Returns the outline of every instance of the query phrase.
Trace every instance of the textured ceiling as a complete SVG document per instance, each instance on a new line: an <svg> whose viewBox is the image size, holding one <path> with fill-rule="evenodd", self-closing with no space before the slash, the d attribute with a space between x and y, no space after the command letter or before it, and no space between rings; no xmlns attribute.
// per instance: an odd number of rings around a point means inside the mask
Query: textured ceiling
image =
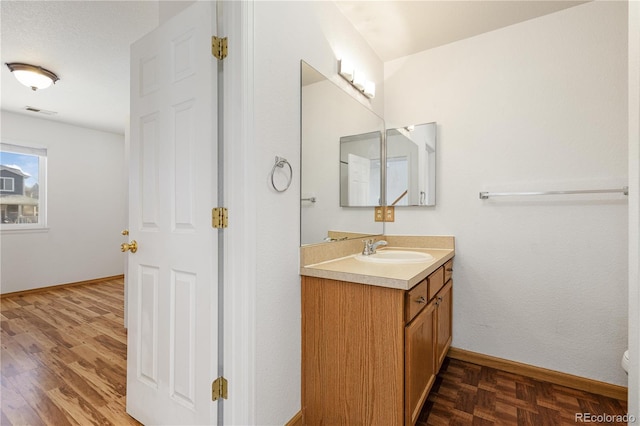
<svg viewBox="0 0 640 426"><path fill-rule="evenodd" d="M129 45L155 28L159 21L158 2L154 0L132 1L23 1L1 0L0 5L1 33L1 109L117 133L124 133L129 109ZM509 1L402 1L388 0L384 1L336 1L337 5L382 59L386 61L489 31L582 3L582 1L513 0ZM61 79L56 85L45 90L34 92L18 83L4 64L7 62L24 62L42 66L56 73ZM26 106L57 113L51 116L25 111Z"/></svg>
<svg viewBox="0 0 640 426"><path fill-rule="evenodd" d="M0 2L2 75L1 84L2 109L117 133L124 133L129 107L129 45L150 31L158 25L158 4L154 1L8 1L4 0ZM41 66L56 73L61 80L48 89L34 92L18 83L6 66L6 62L23 62ZM58 113L50 116L24 111L26 106Z"/></svg>

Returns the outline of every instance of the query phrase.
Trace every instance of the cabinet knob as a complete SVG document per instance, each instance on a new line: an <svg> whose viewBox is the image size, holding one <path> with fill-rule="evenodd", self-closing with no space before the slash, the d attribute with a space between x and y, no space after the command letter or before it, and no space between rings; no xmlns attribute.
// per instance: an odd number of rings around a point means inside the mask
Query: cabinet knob
<svg viewBox="0 0 640 426"><path fill-rule="evenodd" d="M422 304L426 303L426 299L422 296L420 296L416 301L417 303Z"/></svg>
<svg viewBox="0 0 640 426"><path fill-rule="evenodd" d="M449 272L453 272L453 268L446 268L446 271Z"/></svg>
<svg viewBox="0 0 640 426"><path fill-rule="evenodd" d="M442 302L443 298L442 296L438 296L438 301L441 302Z"/></svg>

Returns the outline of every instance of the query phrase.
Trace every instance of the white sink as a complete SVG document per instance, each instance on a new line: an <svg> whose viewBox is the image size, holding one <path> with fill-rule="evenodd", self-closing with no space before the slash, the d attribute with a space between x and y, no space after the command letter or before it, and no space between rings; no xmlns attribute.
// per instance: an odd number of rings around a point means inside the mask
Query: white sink
<svg viewBox="0 0 640 426"><path fill-rule="evenodd" d="M358 260L364 262L394 264L415 263L428 262L434 260L433 256L427 253L413 251L399 250L382 250L370 255L365 255L359 254L354 257Z"/></svg>

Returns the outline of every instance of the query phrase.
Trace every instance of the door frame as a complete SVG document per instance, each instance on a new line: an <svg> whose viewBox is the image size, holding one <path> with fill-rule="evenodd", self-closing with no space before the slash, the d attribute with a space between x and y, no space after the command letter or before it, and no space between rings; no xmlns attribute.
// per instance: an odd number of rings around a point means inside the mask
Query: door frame
<svg viewBox="0 0 640 426"><path fill-rule="evenodd" d="M629 255L629 296L628 343L630 358L628 377L628 413L640 419L640 260L640 117L640 60L638 60L640 49L640 1L628 1L628 76L629 152Z"/></svg>
<svg viewBox="0 0 640 426"><path fill-rule="evenodd" d="M256 424L256 343L255 324L256 302L255 298L257 278L255 265L257 257L255 238L257 227L256 183L258 179L255 169L255 140L253 131L254 115L254 74L253 70L254 28L254 0L238 2L223 1L219 12L218 36L229 38L229 54L224 60L224 80L222 113L224 125L223 142L223 157L218 160L225 163L223 184L224 202L229 212L229 226L224 232L223 280L225 315L223 326L223 351L224 375L229 380L228 400L224 401L224 424Z"/></svg>

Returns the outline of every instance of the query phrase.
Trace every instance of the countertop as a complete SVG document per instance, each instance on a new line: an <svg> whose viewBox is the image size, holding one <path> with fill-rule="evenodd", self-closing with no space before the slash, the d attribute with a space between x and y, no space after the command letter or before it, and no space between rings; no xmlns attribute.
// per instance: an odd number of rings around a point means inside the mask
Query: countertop
<svg viewBox="0 0 640 426"><path fill-rule="evenodd" d="M307 265L302 265L300 269L300 275L373 285L404 290L409 290L453 257L456 251L452 248L420 248L401 246L378 248L379 252L385 250L407 250L427 253L433 256L434 260L416 263L400 263L388 264L364 262L356 259L356 254Z"/></svg>

